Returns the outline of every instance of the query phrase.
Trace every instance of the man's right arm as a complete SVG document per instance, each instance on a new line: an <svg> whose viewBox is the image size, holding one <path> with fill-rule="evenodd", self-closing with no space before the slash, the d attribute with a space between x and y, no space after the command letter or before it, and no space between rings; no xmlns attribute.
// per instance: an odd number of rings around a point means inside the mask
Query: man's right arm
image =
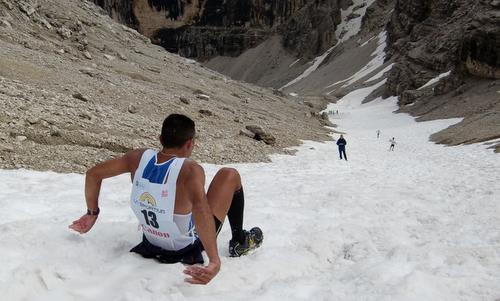
<svg viewBox="0 0 500 301"><path fill-rule="evenodd" d="M137 167L141 157L144 152L144 149L139 149L137 150L133 150L118 158L112 159L99 164L91 168L86 172L85 185L85 196L87 207L87 209L93 212L98 212L98 201L101 185L103 179L119 175L128 172L134 172ZM82 234L88 232L92 227L97 219L97 215L90 215L86 214L79 219L75 221L68 227Z"/></svg>

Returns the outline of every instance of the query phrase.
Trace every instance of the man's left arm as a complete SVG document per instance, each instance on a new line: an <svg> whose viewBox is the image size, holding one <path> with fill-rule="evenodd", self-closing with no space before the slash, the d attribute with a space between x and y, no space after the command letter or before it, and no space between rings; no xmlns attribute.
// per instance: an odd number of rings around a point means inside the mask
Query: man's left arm
<svg viewBox="0 0 500 301"><path fill-rule="evenodd" d="M216 238L216 232L213 214L209 205L204 189L205 179L205 175L202 167L192 161L190 167L190 171L189 180L186 184L192 203L192 211L196 230L207 254L209 261L208 266L197 265L193 265L186 268L184 273L190 276L186 281L193 284L206 284L218 274L221 264L217 249Z"/></svg>

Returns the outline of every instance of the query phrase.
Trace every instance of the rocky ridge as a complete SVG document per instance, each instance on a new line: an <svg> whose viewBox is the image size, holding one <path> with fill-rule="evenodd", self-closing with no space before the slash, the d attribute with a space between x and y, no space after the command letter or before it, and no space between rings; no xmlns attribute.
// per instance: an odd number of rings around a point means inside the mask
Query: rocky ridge
<svg viewBox="0 0 500 301"><path fill-rule="evenodd" d="M136 29L170 51L186 57L204 60L217 56L237 56L246 50L256 46L273 35L280 34L283 38L283 46L290 52L300 56L311 57L324 51L336 43L335 29L341 20L340 9L352 0L341 0L317 1L313 0L231 1L210 0L204 1L134 0L94 0L95 3L101 6L114 18Z"/></svg>
<svg viewBox="0 0 500 301"><path fill-rule="evenodd" d="M204 162L219 163L265 161L270 153L281 152L285 148L300 143L299 139L327 139L325 121L318 113L319 107L312 108L306 104L277 95L270 90L228 79L222 75L201 66L195 62L166 52L163 48L151 44L150 40L135 31L110 19L104 11L88 1L70 0L22 1L0 0L0 148L0 168L26 168L64 172L82 172L91 165L137 147L158 147L159 125L165 116L171 113L184 113L196 120L198 135L194 158Z"/></svg>
<svg viewBox="0 0 500 301"><path fill-rule="evenodd" d="M493 0L424 0L408 1L398 0L388 26L390 55L396 64L389 74L387 85L386 95L399 95L401 110L419 116L419 120L429 120L439 118L464 117L463 122L431 137L434 141L448 144L475 143L500 138L500 2ZM427 82L441 74L447 74L436 84L423 87ZM500 152L500 144L495 149Z"/></svg>

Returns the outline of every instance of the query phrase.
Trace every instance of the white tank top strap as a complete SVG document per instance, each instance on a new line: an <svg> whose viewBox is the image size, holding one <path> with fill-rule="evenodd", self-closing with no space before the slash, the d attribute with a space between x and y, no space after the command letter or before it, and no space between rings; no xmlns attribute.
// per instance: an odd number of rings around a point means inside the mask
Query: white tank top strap
<svg viewBox="0 0 500 301"><path fill-rule="evenodd" d="M142 178L142 174L145 168L151 159L152 158L155 156L156 156L156 151L155 151L151 149L146 149L142 155L141 158L140 162L135 174L137 175L139 172L139 174Z"/></svg>

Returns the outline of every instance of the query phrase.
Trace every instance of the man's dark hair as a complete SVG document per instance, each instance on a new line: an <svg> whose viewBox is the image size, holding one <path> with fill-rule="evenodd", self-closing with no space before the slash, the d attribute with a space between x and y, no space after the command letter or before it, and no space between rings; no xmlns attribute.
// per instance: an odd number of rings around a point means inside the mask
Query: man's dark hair
<svg viewBox="0 0 500 301"><path fill-rule="evenodd" d="M195 136L195 122L188 117L184 115L178 114L170 114L163 122L162 129L160 139L163 146L167 148L179 148L183 146L187 141Z"/></svg>

